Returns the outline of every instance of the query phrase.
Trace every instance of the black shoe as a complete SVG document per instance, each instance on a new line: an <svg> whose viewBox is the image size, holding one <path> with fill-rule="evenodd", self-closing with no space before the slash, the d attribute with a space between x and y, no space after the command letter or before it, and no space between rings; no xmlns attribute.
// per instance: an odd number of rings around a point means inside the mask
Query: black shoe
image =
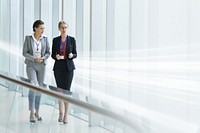
<svg viewBox="0 0 200 133"><path fill-rule="evenodd" d="M38 117L37 119L38 121L42 121L42 117Z"/></svg>
<svg viewBox="0 0 200 133"><path fill-rule="evenodd" d="M64 124L68 124L68 122L66 118L68 117L64 116L63 123Z"/></svg>
<svg viewBox="0 0 200 133"><path fill-rule="evenodd" d="M63 122L63 113L59 113L58 123L59 122Z"/></svg>
<svg viewBox="0 0 200 133"><path fill-rule="evenodd" d="M68 121L63 121L63 124L68 124Z"/></svg>
<svg viewBox="0 0 200 133"><path fill-rule="evenodd" d="M35 118L30 118L30 123L36 123L36 122Z"/></svg>
<svg viewBox="0 0 200 133"><path fill-rule="evenodd" d="M63 120L62 119L58 119L58 122L63 122Z"/></svg>
<svg viewBox="0 0 200 133"><path fill-rule="evenodd" d="M38 121L42 121L42 117L38 117L40 116L38 114L37 116L35 112L35 116Z"/></svg>

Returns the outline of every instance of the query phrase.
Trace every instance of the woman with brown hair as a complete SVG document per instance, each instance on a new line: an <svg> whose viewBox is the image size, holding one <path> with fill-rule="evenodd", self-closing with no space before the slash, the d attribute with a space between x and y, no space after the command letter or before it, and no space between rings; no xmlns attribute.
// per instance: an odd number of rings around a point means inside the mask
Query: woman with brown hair
<svg viewBox="0 0 200 133"><path fill-rule="evenodd" d="M33 25L33 34L29 36L26 36L23 47L23 56L25 57L26 71L28 79L30 79L32 84L38 85L42 87L43 85L44 80L45 76L46 61L49 57L50 55L50 51L49 42L46 36L43 35L44 31L44 22L40 20L36 20ZM29 100L30 120L31 123L35 123L37 121L35 120L42 121L42 119L39 115L39 106L40 104L41 94L35 91L31 90L29 90L29 97L28 95Z"/></svg>

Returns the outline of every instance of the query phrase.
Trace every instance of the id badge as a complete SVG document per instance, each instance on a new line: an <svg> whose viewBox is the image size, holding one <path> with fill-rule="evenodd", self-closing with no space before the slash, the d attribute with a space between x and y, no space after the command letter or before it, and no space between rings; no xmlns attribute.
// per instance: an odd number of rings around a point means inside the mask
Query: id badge
<svg viewBox="0 0 200 133"><path fill-rule="evenodd" d="M41 58L41 52L35 52L35 57L37 58Z"/></svg>
<svg viewBox="0 0 200 133"><path fill-rule="evenodd" d="M64 56L60 56L60 59L64 59Z"/></svg>

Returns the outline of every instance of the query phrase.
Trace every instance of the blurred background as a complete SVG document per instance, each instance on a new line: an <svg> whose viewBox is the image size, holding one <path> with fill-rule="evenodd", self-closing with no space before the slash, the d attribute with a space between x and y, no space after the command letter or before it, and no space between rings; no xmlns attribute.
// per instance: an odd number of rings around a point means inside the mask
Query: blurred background
<svg viewBox="0 0 200 133"><path fill-rule="evenodd" d="M33 34L32 25L35 20L40 19L44 21L45 25L45 35L47 35L51 46L53 38L59 35L57 23L61 20L66 20L69 25L68 33L76 38L78 57L74 60L76 65L75 75L71 91L81 94L99 99L133 113L138 120L142 121L146 128L146 132L152 132L161 131L166 128L168 133L183 132L190 133L197 132L200 124L200 86L199 82L200 78L200 0L0 0L0 70L21 76L26 78L24 59L22 55L22 49L25 36ZM54 61L50 57L48 61L46 73L45 83L56 86L52 70ZM112 100L104 99L110 97ZM118 102L111 101L116 99Z"/></svg>

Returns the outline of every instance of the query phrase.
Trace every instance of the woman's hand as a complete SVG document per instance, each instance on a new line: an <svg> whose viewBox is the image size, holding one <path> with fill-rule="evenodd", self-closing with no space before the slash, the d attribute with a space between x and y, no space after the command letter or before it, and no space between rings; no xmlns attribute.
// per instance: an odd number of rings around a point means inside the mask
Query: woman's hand
<svg viewBox="0 0 200 133"><path fill-rule="evenodd" d="M34 61L40 63L44 61L44 59L42 58L35 58Z"/></svg>
<svg viewBox="0 0 200 133"><path fill-rule="evenodd" d="M73 56L73 54L71 52L68 57L70 60Z"/></svg>
<svg viewBox="0 0 200 133"><path fill-rule="evenodd" d="M60 55L58 53L56 56L57 61L58 60L60 60Z"/></svg>

